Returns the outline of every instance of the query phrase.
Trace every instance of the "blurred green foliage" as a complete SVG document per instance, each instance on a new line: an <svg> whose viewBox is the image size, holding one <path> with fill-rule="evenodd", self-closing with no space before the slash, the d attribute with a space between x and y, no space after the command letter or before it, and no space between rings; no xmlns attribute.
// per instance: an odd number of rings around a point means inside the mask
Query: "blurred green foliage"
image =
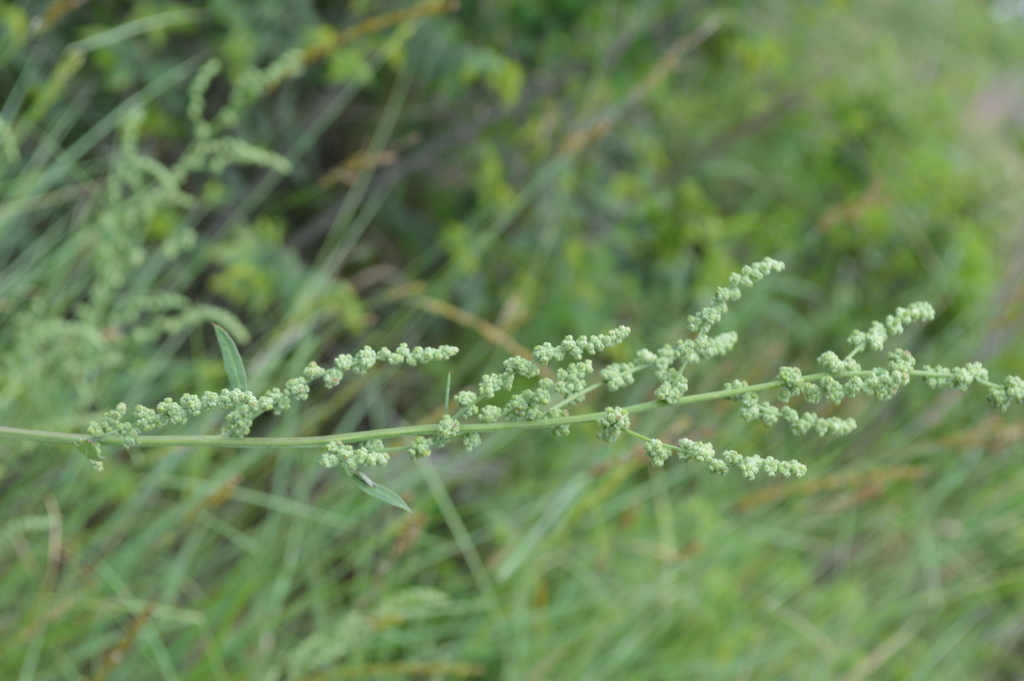
<svg viewBox="0 0 1024 681"><path fill-rule="evenodd" d="M1021 308L1024 23L994 21L986 3L591 1L453 3L32 0L0 5L0 424L75 431L119 400L131 404L226 385L208 320L224 324L240 344L255 390L337 352L400 342L459 345L459 363L418 374L381 372L256 429L262 434L310 434L386 426L438 413L449 367L455 389L494 369L514 347L629 324L648 347L682 336L687 315L739 265L769 255L787 261L787 275L736 309L742 348L716 373L695 376L694 389L773 374L779 363L811 358L900 304L927 298L942 311L921 360L952 363L980 359L1019 375ZM738 449L807 461L810 479L775 487L644 469L632 453L600 445L585 432L555 441L543 435L487 441L480 450L389 466L387 483L420 511L410 517L379 507L306 459L276 452L156 451L112 455L102 476L64 449L19 442L0 460L0 677L24 679L605 678L1015 678L1023 675L1019 616L1023 606L1018 427L928 394L883 407L853 406L866 431L842 442L803 442L726 420L727 408L651 416L646 431L721 437ZM189 114L189 84L212 57L222 61L201 109L214 122L256 70L270 66L299 49L304 72L272 79L217 134L236 146L209 152L171 183L165 173L203 143Z"/></svg>

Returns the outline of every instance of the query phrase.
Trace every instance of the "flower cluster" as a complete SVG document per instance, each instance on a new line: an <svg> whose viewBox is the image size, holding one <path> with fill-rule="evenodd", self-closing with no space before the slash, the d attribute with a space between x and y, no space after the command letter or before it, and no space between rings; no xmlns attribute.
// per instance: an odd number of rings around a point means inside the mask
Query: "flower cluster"
<svg viewBox="0 0 1024 681"><path fill-rule="evenodd" d="M1008 376L1002 386L994 386L989 389L988 398L991 403L1002 412L1006 412L1013 403L1024 405L1024 379L1017 376Z"/></svg>
<svg viewBox="0 0 1024 681"><path fill-rule="evenodd" d="M812 412L800 412L790 406L777 407L768 402L759 400L756 393L750 392L741 396L740 417L747 421L760 420L768 426L776 425L780 420L787 424L793 434L803 435L813 431L820 436L843 435L853 432L858 426L853 418L822 417Z"/></svg>
<svg viewBox="0 0 1024 681"><path fill-rule="evenodd" d="M621 407L607 407L603 416L597 421L601 427L598 435L599 439L608 442L612 442L618 439L630 426L630 421L628 411Z"/></svg>
<svg viewBox="0 0 1024 681"><path fill-rule="evenodd" d="M734 332L727 332L712 337L704 335L681 340L673 344L667 344L655 351L644 349L639 350L631 362L611 364L601 371L601 377L609 389L614 391L632 384L634 380L633 374L648 368L653 368L656 377L662 382L662 395L658 395L659 399L675 404L688 387L682 373L685 367L703 360L721 356L731 351L738 339L738 334ZM676 369L676 364L681 364L682 368Z"/></svg>
<svg viewBox="0 0 1024 681"><path fill-rule="evenodd" d="M785 366L780 368L778 375L779 388L778 401L785 403L798 396L803 396L807 402L817 403L823 400L837 404L861 394L866 394L881 400L890 399L901 388L909 383L915 364L914 356L907 350L896 350L889 353L889 360L886 367L879 367L866 371L854 359L840 360L833 352L828 352L819 357L819 362L830 372L805 379L798 367ZM838 380L836 376L843 377L846 381Z"/></svg>
<svg viewBox="0 0 1024 681"><path fill-rule="evenodd" d="M533 360L515 356L504 361L502 372L483 375L476 390L462 390L453 398L460 408L454 418L461 419L476 417L483 423L520 422L568 416L567 407L584 400L588 377L594 373L593 361L584 358L619 344L628 338L630 327L620 326L604 334L577 337L566 336L557 346L547 342L533 347ZM532 380L540 375L541 367L571 359L565 366L556 368L554 379L547 376L539 378L536 387L525 389L513 395L501 406L493 404L480 406L481 401L493 399L500 393L512 391L516 376ZM558 426L555 433L562 435L567 433L569 426ZM556 394L564 398L556 405L550 405Z"/></svg>
<svg viewBox="0 0 1024 681"><path fill-rule="evenodd" d="M363 466L382 466L387 464L390 458L381 440L375 439L366 442L357 448L339 441L333 441L325 445L325 450L321 458L321 464L328 469L343 465L354 471Z"/></svg>
<svg viewBox="0 0 1024 681"><path fill-rule="evenodd" d="M954 389L965 392L974 382L987 382L989 377L988 371L979 362L973 362L964 366L951 368L940 366L925 366L921 369L926 372L925 381L928 386L934 389Z"/></svg>
<svg viewBox="0 0 1024 681"><path fill-rule="evenodd" d="M429 457L431 453L431 440L422 436L418 436L408 448L408 452L411 458L416 459Z"/></svg>
<svg viewBox="0 0 1024 681"><path fill-rule="evenodd" d="M541 367L550 363L563 361L568 356L578 361L589 355L594 355L606 349L614 346L624 341L630 333L629 327L620 326L605 334L578 337L566 336L558 346L554 346L546 342L533 348L534 363Z"/></svg>
<svg viewBox="0 0 1024 681"><path fill-rule="evenodd" d="M728 287L719 287L716 292L712 303L687 319L689 329L701 336L706 336L712 327L719 322L728 308L728 302L737 300L742 296L741 287L750 288L756 283L772 272L782 272L786 266L781 262L768 257L758 262L743 267L739 273L734 273L730 275Z"/></svg>
<svg viewBox="0 0 1024 681"><path fill-rule="evenodd" d="M340 384L347 372L363 376L379 362L395 365L402 364L414 367L418 365L436 361L444 361L452 358L459 352L457 347L444 345L436 348L419 346L410 349L407 344L402 343L393 351L387 348L375 350L367 345L354 355L348 354L339 355L334 359L332 368L324 369L311 362L302 376L309 380L322 379L327 387L332 388Z"/></svg>
<svg viewBox="0 0 1024 681"><path fill-rule="evenodd" d="M443 446L460 435L461 423L450 415L445 415L438 424L436 433L430 437L420 436L415 438L409 446L407 451L411 458L416 459L429 457L434 446ZM480 445L482 440L480 433L474 433L461 434L461 443L465 449L471 450Z"/></svg>
<svg viewBox="0 0 1024 681"><path fill-rule="evenodd" d="M847 339L854 349L851 355L855 354L868 347L874 350L882 350L889 336L899 334L904 331L904 325L915 322L925 322L932 321L935 316L935 309L927 302L916 302L905 308L899 306L893 314L887 316L884 322L874 321L867 331L854 330Z"/></svg>
<svg viewBox="0 0 1024 681"><path fill-rule="evenodd" d="M855 331L849 336L854 349L846 359L840 359L833 351L825 352L817 359L827 373L806 377L798 367L784 366L779 369L777 377L778 401L785 404L797 397L802 397L807 403L818 403L824 400L836 405L863 393L881 400L890 399L901 388L910 382L915 363L914 357L908 350L895 350L889 353L887 366L864 370L852 356L868 347L874 350L881 350L889 336L904 332L904 324L934 318L934 309L926 303L915 303L906 308L898 308L895 313L886 317L885 323L875 321L867 332ZM820 436L846 435L854 431L858 425L853 418L822 417L812 412L800 412L789 406L777 407L769 402L760 400L755 392L749 391L728 398L740 403L739 416L748 421L760 420L770 426L782 421L798 436L813 432ZM726 391L747 387L746 382L736 381L725 385Z"/></svg>
<svg viewBox="0 0 1024 681"><path fill-rule="evenodd" d="M724 474L735 468L751 479L761 472L769 476L800 477L807 468L797 461L781 461L772 457L744 456L731 449L718 454L711 443L682 439L674 446L631 430L630 415L652 408L657 402L628 406L609 406L602 411L571 416L568 407L581 403L589 392L602 385L613 391L633 384L635 374L649 369L659 381L653 396L662 404L678 404L722 398L736 402L740 418L772 426L783 422L794 434L845 435L857 428L854 419L819 415L789 405L798 398L808 405L826 402L835 405L862 394L886 401L917 377L932 388L966 390L975 383L987 388L990 402L1004 412L1013 404L1024 404L1024 379L1009 375L1001 385L989 381L989 372L977 361L960 367L926 366L918 370L914 356L906 349L889 350L885 364L865 369L855 357L866 350L880 351L910 323L932 320L936 312L928 303L914 303L848 336L852 349L844 358L829 350L817 358L822 372L806 374L796 366L782 366L773 381L752 385L742 380L730 381L718 392L688 397L689 384L685 372L689 365L728 353L737 343L737 333L709 334L741 292L769 274L783 270L783 263L767 258L730 276L729 286L718 288L710 305L687 319L693 336L655 350L639 349L631 361L606 365L595 382L593 355L625 341L630 328L621 326L605 334L565 338L557 344L545 343L533 347L532 359L514 356L503 361L502 371L484 375L474 389L455 393L456 414L445 414L435 425L396 430L394 437L413 437L406 450L413 459L429 456L432 449L459 439L468 450L481 444L481 432L502 424L527 424L541 420L558 435L568 434L570 422L596 421L599 439L612 443L624 435L642 440L650 462L661 467L673 456L687 462L705 463L713 473ZM137 443L140 434L216 409L229 410L223 432L234 437L247 436L256 417L271 411L278 414L308 397L311 383L320 380L329 388L338 385L348 373L363 375L379 363L412 366L449 359L459 351L452 346L410 348L404 343L394 350L365 347L355 353L339 355L327 369L311 362L300 375L258 397L247 390L226 390L166 399L154 408L136 406L129 420L123 403L89 426L92 445L111 435L121 436L128 447ZM327 467L344 466L353 476L360 467L386 465L390 456L381 439L371 439L356 447L336 439L325 446L320 462ZM387 489L373 484L374 493L398 505L405 503ZM759 398L759 393L774 389L777 404ZM533 381L515 392L516 381Z"/></svg>
<svg viewBox="0 0 1024 681"><path fill-rule="evenodd" d="M167 397L154 408L138 405L134 408L132 420L123 420L127 413L126 403L120 403L112 410L106 412L100 420L91 422L87 430L88 434L98 442L111 435L121 436L126 447L136 446L140 433L148 432L172 424L185 424L190 417L216 410L247 408L255 408L259 401L253 393L246 391L225 389L217 393L208 390L199 396L187 393L181 396L177 402Z"/></svg>
<svg viewBox="0 0 1024 681"><path fill-rule="evenodd" d="M688 383L683 373L686 367L706 359L722 356L732 350L738 339L738 333L730 332L709 336L710 332L728 310L728 303L738 300L742 295L742 288L749 288L772 272L781 272L784 268L784 264L770 257L742 268L730 276L728 287L718 287L711 304L688 318L688 327L697 336L666 345L656 351L645 349L638 351L632 362L612 364L602 371L601 376L610 390L617 390L633 383L633 373L651 367L661 384L655 392L657 399L674 405L681 401L688 389Z"/></svg>
<svg viewBox="0 0 1024 681"><path fill-rule="evenodd" d="M255 418L270 411L277 415L290 408L293 401L305 401L308 397L311 383L321 379L328 388L336 387L342 380L346 371L363 375L379 362L415 366L429 362L451 359L459 350L452 346L410 348L404 343L393 351L387 348L375 350L367 346L354 355L343 354L336 357L332 369L324 369L315 362L309 363L301 375L290 379L280 388L271 388L258 398L252 391L223 389L218 393L207 391L200 396L185 393L177 401L167 397L154 408L138 405L134 408L131 420L124 420L128 409L123 402L113 410L106 412L100 420L90 423L87 433L98 442L109 436L120 436L128 447L136 445L141 434L169 425L186 423L189 418L217 410L228 410L223 433L233 437L248 436Z"/></svg>
<svg viewBox="0 0 1024 681"><path fill-rule="evenodd" d="M451 416L446 414L439 422L437 432L432 439L433 444L439 446L443 446L459 435L460 429L460 422Z"/></svg>
<svg viewBox="0 0 1024 681"><path fill-rule="evenodd" d="M760 471L771 477L778 475L788 478L805 476L807 469L805 465L796 461L781 461L771 457L762 457L758 455L744 456L733 450L728 450L717 456L712 444L683 438L678 441L678 446L670 445L659 440L649 439L645 441L645 450L653 465L662 467L674 452L682 461L706 463L711 472L720 475L726 474L733 468L738 468L747 479L754 479Z"/></svg>

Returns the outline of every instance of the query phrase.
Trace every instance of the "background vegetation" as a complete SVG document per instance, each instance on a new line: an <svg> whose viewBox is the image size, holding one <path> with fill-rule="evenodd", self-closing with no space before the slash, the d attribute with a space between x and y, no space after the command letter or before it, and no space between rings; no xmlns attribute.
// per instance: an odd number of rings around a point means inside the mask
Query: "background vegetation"
<svg viewBox="0 0 1024 681"><path fill-rule="evenodd" d="M730 320L741 347L691 378L693 390L773 376L779 364L804 364L900 304L929 299L941 317L914 341L919 363L985 362L993 371L1020 374L1024 245L1024 28L1012 2L642 2L330 3L223 0L112 2L0 2L0 425L79 432L104 409L227 385L209 320L223 324L241 343L253 390L274 386L306 364L367 345L458 344L458 362L358 378L256 428L263 435L322 434L437 419L449 369L458 388L538 342L630 324L635 349L681 338L686 318L736 267L767 255L787 261L788 271L741 301ZM410 516L359 494L344 477L316 466L317 452L151 449L113 453L102 475L67 448L5 441L0 473L0 671L2 679L744 679L1010 679L1024 676L1024 544L1020 414L993 415L980 397L915 390L893 403L844 405L863 429L844 440L799 439L731 418L729 406L653 412L640 429L809 464L807 479L777 483L713 477L694 465L648 469L638 446L599 443L590 432L491 438L470 454L453 448L418 464L399 457L377 476L414 507ZM630 398L647 399L652 385L637 384ZM189 429L217 432L214 418Z"/></svg>

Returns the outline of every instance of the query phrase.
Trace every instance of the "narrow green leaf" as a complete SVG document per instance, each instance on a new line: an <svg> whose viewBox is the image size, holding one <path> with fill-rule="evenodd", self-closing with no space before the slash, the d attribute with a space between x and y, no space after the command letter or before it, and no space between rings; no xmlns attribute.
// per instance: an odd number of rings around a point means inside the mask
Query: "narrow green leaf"
<svg viewBox="0 0 1024 681"><path fill-rule="evenodd" d="M213 324L216 334L230 386L234 389L248 391L247 378L242 359L236 345L227 331L217 324Z"/></svg>
<svg viewBox="0 0 1024 681"><path fill-rule="evenodd" d="M357 471L352 471L348 466L342 465L341 467L353 483L363 492L381 501L411 513L411 510L404 500L394 491L370 480L367 476Z"/></svg>

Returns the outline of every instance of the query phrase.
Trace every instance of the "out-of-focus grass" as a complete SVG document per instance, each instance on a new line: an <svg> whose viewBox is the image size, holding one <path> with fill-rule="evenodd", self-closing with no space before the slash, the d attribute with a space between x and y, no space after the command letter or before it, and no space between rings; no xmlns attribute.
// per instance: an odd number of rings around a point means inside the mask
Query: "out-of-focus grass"
<svg viewBox="0 0 1024 681"><path fill-rule="evenodd" d="M1019 425L985 411L980 395L919 397L920 385L890 405L865 409L862 433L834 442L778 437L764 428L734 424L719 407L696 413L658 412L638 428L673 436L695 433L725 446L807 461L812 471L803 481L749 483L681 465L649 470L636 446L602 444L582 429L566 440L540 434L492 440L473 453L441 452L418 466L399 459L378 475L406 495L415 513L406 515L361 496L341 478L318 468L311 453L152 451L130 461L111 462L100 476L62 450L39 449L6 469L2 555L4 673L7 678L533 678L640 679L663 678L997 678L1021 673L1019 614L1024 586L1019 506L1024 480L1018 469ZM922 363L940 348L942 359L970 358L994 330L1019 331L1020 316L1008 315L950 339L940 336L917 351ZM733 360L740 376L764 363L752 356ZM741 302L736 308L739 329L758 312Z"/></svg>
<svg viewBox="0 0 1024 681"><path fill-rule="evenodd" d="M802 439L730 419L727 405L655 412L634 425L644 433L709 438L722 448L803 460L812 470L803 481L758 481L713 477L694 465L648 469L638 448L626 441L607 446L582 427L565 440L542 433L495 437L473 452L442 451L417 465L400 457L374 476L405 495L414 512L407 515L360 495L342 476L318 468L316 452L155 450L113 456L99 476L73 452L43 445L15 449L4 463L0 505L0 678L28 679L674 679L678 678L997 679L1023 675L1024 537L1020 528L1019 415L991 416L979 395L934 394L915 384L890 405L845 404L863 423L861 432L837 441ZM780 363L813 360L813 338L867 325L854 304L860 299L907 304L900 291L876 290L866 281L857 295L792 271L739 303L728 323L741 331L740 348L719 364L697 367L693 385L711 387L738 376L752 381L772 376ZM423 374L380 372L334 394L322 391L266 429L279 435L373 427L437 409L442 399L445 367ZM1011 342L1021 336L1020 284L1010 267L990 298L914 340L918 361L953 364L978 359L1008 372L1022 373ZM480 330L435 305L394 304L408 277L430 276L423 289L436 301L459 300L459 269L434 248L384 282L388 294L365 302L377 321L366 342L391 345L452 332L473 339ZM195 333L169 341L127 375L97 381L102 399L157 400L167 390L219 381L212 336ZM255 388L345 344L310 306L295 306L250 347L242 349ZM692 291L648 289L632 320L635 347L671 341L696 303ZM507 333L525 347L546 340L577 288L552 289L545 305L517 312L533 322ZM94 179L77 158L41 154L32 169L50 168L61 181L20 190L33 203L55 187L82 191ZM333 254L358 245L378 206L364 204L359 218L335 231L339 251L323 254L296 300L332 279ZM519 214L515 205L497 218L482 218L467 258L498 262L502 240ZM71 243L46 256L68 271L35 270L28 282L42 291L81 290ZM60 423L13 423L24 426L81 428L85 418L68 382L39 385L39 400L68 408ZM507 352L487 337L462 349L455 383L472 381L475 366L494 370ZM558 196L538 203L552 223L538 238L535 279L558 263ZM524 206L558 178L571 185L581 165L561 156L534 174ZM76 224L70 208L56 225L34 223L29 244L59 245ZM632 294L639 290L634 271L601 271ZM35 405L8 404L0 412L10 418L29 416ZM816 239L783 245L804 258ZM826 309L820 317L800 317L814 303ZM17 204L8 225L31 216ZM642 384L631 393L634 400L649 398Z"/></svg>

